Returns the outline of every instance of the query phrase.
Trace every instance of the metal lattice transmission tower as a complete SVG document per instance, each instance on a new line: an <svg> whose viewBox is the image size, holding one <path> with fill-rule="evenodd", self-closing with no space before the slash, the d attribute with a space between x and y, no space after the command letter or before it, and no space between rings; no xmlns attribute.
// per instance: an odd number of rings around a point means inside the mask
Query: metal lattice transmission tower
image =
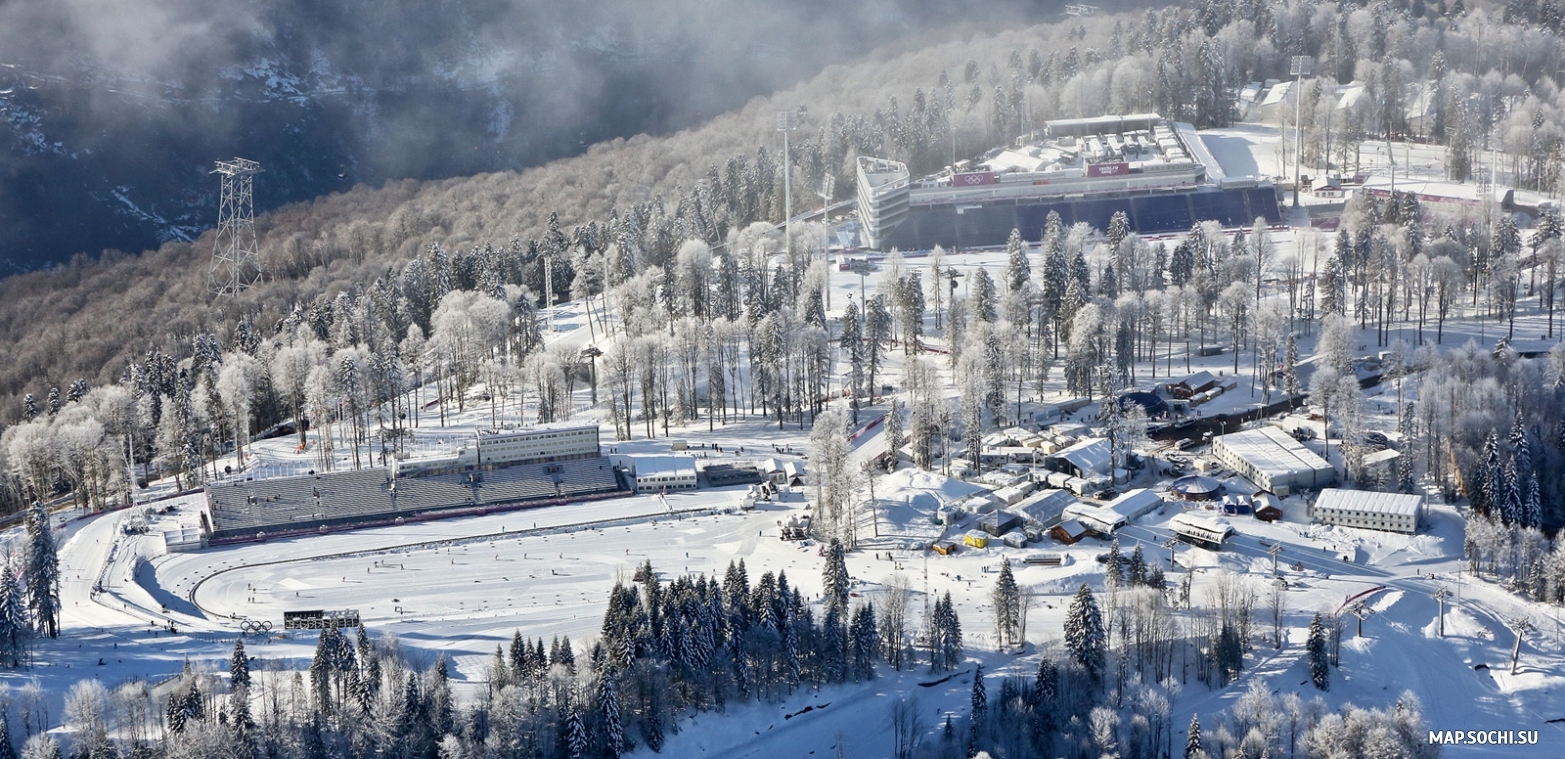
<svg viewBox="0 0 1565 759"><path fill-rule="evenodd" d="M253 176L262 171L259 162L237 157L229 161L217 161L213 173L221 175L221 183L218 227L209 273L210 287L216 295L235 295L259 281L261 277L253 215Z"/></svg>

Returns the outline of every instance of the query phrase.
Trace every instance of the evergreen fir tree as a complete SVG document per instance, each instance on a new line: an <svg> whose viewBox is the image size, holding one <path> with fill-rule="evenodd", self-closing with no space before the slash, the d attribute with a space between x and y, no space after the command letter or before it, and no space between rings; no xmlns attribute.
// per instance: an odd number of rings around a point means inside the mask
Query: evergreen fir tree
<svg viewBox="0 0 1565 759"><path fill-rule="evenodd" d="M1105 632L1099 608L1089 586L1083 582L1070 605L1064 625L1065 643L1075 662L1083 668L1095 683L1101 682L1105 661L1106 649Z"/></svg>
<svg viewBox="0 0 1565 759"><path fill-rule="evenodd" d="M1503 497L1504 489L1503 466L1496 434L1492 429L1485 440L1482 460L1479 466L1478 492L1482 501L1480 512L1493 516L1499 516L1505 523L1510 524L1503 511Z"/></svg>
<svg viewBox="0 0 1565 759"><path fill-rule="evenodd" d="M59 591L59 567L56 546L48 514L41 502L35 502L27 517L26 531L28 540L27 544L24 571L28 607L34 618L35 628L39 634L52 638L58 638L60 606Z"/></svg>
<svg viewBox="0 0 1565 759"><path fill-rule="evenodd" d="M1019 637L1021 618L1021 593L1008 559L1003 559L1000 572L991 596L993 602L997 636L1003 646L1014 645Z"/></svg>
<svg viewBox="0 0 1565 759"><path fill-rule="evenodd" d="M0 719L0 759L17 759L17 755L9 733L8 719Z"/></svg>
<svg viewBox="0 0 1565 759"><path fill-rule="evenodd" d="M567 718L566 733L566 742L567 754L570 759L582 759L587 747L587 737L585 727L579 709L572 707Z"/></svg>
<svg viewBox="0 0 1565 759"><path fill-rule="evenodd" d="M1146 584L1147 566L1141 544L1137 543L1126 565L1126 579L1128 584L1133 587L1140 586Z"/></svg>
<svg viewBox="0 0 1565 759"><path fill-rule="evenodd" d="M1203 748L1198 715L1193 715L1188 731L1187 741L1183 755L1185 759L1206 759L1206 753Z"/></svg>
<svg viewBox="0 0 1565 759"><path fill-rule="evenodd" d="M613 672L604 672L599 679L597 699L604 746L604 754L612 759L618 759L624 748L624 737L616 686Z"/></svg>
<svg viewBox="0 0 1565 759"><path fill-rule="evenodd" d="M1031 265L1027 257L1024 243L1019 229L1013 228L1007 240L1006 246L1007 254L1007 270L1006 283L1010 292L1018 292L1029 284L1031 277Z"/></svg>
<svg viewBox="0 0 1565 759"><path fill-rule="evenodd" d="M826 560L822 577L825 599L828 609L835 609L841 612L846 610L849 596L850 576L845 564L845 550L839 538L833 537L826 552Z"/></svg>
<svg viewBox="0 0 1565 759"><path fill-rule="evenodd" d="M970 697L971 719L970 745L975 744L982 725L987 721L988 709L987 691L983 676L983 667L980 663L975 669Z"/></svg>
<svg viewBox="0 0 1565 759"><path fill-rule="evenodd" d="M1537 528L1542 527L1542 505L1536 472L1530 472L1529 477L1529 483L1521 515L1521 522L1524 527Z"/></svg>
<svg viewBox="0 0 1565 759"><path fill-rule="evenodd" d="M841 683L846 677L845 656L846 650L844 632L838 607L834 605L827 608L820 633L821 646L820 650L821 676L823 681L829 683Z"/></svg>
<svg viewBox="0 0 1565 759"><path fill-rule="evenodd" d="M1114 537L1111 541L1105 565L1105 587L1110 590L1120 587L1124 581L1124 559L1120 551L1118 536ZM1113 404L1104 404L1108 406Z"/></svg>
<svg viewBox="0 0 1565 759"><path fill-rule="evenodd" d="M1165 574L1159 563L1155 562L1149 565L1144 583L1147 587L1160 591L1167 590L1167 582Z"/></svg>
<svg viewBox="0 0 1565 759"><path fill-rule="evenodd" d="M230 665L230 681L231 687L249 687L251 680L249 666L242 638L236 638Z"/></svg>
<svg viewBox="0 0 1565 759"><path fill-rule="evenodd" d="M173 735L183 733L186 727L182 696L177 693L169 693L165 713L165 722L166 730Z"/></svg>
<svg viewBox="0 0 1565 759"><path fill-rule="evenodd" d="M10 564L6 563L0 570L0 663L12 667L20 666L27 654L29 641L32 633L27 614L23 588Z"/></svg>
<svg viewBox="0 0 1565 759"><path fill-rule="evenodd" d="M1329 690L1329 663L1327 657L1327 647L1326 634L1321 616L1318 612L1314 617L1310 627L1306 646L1311 680L1318 690Z"/></svg>
<svg viewBox="0 0 1565 759"><path fill-rule="evenodd" d="M1054 717L1058 692L1058 670L1051 658L1044 656L1039 662L1030 696L1033 712L1033 722L1032 729L1035 743L1054 729Z"/></svg>

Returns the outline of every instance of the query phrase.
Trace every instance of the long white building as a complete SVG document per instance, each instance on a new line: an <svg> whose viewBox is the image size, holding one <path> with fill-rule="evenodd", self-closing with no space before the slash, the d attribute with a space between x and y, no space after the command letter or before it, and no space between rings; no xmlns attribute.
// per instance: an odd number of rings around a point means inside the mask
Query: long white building
<svg viewBox="0 0 1565 759"><path fill-rule="evenodd" d="M1317 500L1308 508L1311 522L1410 534L1416 533L1424 510L1424 496L1418 495L1327 488L1322 490Z"/></svg>
<svg viewBox="0 0 1565 759"><path fill-rule="evenodd" d="M564 426L505 432L481 431L472 439L458 443L449 453L400 459L395 466L398 477L454 473L479 469L491 469L521 464L560 462L594 458L601 455L599 428L594 426Z"/></svg>
<svg viewBox="0 0 1565 759"><path fill-rule="evenodd" d="M1335 484L1336 473L1332 465L1279 428L1268 426L1215 437L1212 441L1212 452L1217 459L1261 488L1284 497L1297 490L1320 488Z"/></svg>
<svg viewBox="0 0 1565 759"><path fill-rule="evenodd" d="M631 471L637 493L654 493L667 491L692 490L697 488L697 472L694 457L689 455L667 455L639 456L623 457L631 465Z"/></svg>

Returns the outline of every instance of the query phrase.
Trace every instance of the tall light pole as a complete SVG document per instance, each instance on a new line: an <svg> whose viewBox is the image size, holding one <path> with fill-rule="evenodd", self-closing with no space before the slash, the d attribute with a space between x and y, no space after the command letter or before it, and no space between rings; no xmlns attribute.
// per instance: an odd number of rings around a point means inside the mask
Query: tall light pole
<svg viewBox="0 0 1565 759"><path fill-rule="evenodd" d="M785 254L791 259L791 238L789 225L791 218L791 167L789 149L789 133L796 128L796 111L782 111L777 113L777 130L783 133L784 158L783 169L785 189L785 218L784 222Z"/></svg>
<svg viewBox="0 0 1565 759"><path fill-rule="evenodd" d="M1300 201L1300 191L1302 148L1302 77L1311 73L1312 59L1308 56L1294 56L1291 58L1290 73L1296 77L1294 94L1296 103L1295 136L1295 176L1293 200L1293 207L1298 208Z"/></svg>
<svg viewBox="0 0 1565 759"><path fill-rule="evenodd" d="M826 232L827 238L826 243L827 249L823 251L823 257L829 250L831 228L829 218L829 211L834 191L835 175L828 170L823 176L819 194L823 201L821 222ZM831 277L832 265L828 255L825 270L826 285L825 306L828 311L832 308L831 299Z"/></svg>

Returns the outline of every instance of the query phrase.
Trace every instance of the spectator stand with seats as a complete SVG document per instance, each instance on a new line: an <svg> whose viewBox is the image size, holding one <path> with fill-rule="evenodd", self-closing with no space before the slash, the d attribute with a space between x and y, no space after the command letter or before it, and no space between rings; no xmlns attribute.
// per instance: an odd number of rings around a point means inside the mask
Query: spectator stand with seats
<svg viewBox="0 0 1565 759"><path fill-rule="evenodd" d="M471 457L463 455L431 457L433 466L421 466L419 460L399 461L397 466L218 484L209 487L203 523L210 529L209 543L218 544L353 527L383 525L423 519L523 508L630 494L631 489L597 446L597 428L575 428L528 432L526 455L480 457L486 437L479 435ZM514 443L519 433L507 433Z"/></svg>

